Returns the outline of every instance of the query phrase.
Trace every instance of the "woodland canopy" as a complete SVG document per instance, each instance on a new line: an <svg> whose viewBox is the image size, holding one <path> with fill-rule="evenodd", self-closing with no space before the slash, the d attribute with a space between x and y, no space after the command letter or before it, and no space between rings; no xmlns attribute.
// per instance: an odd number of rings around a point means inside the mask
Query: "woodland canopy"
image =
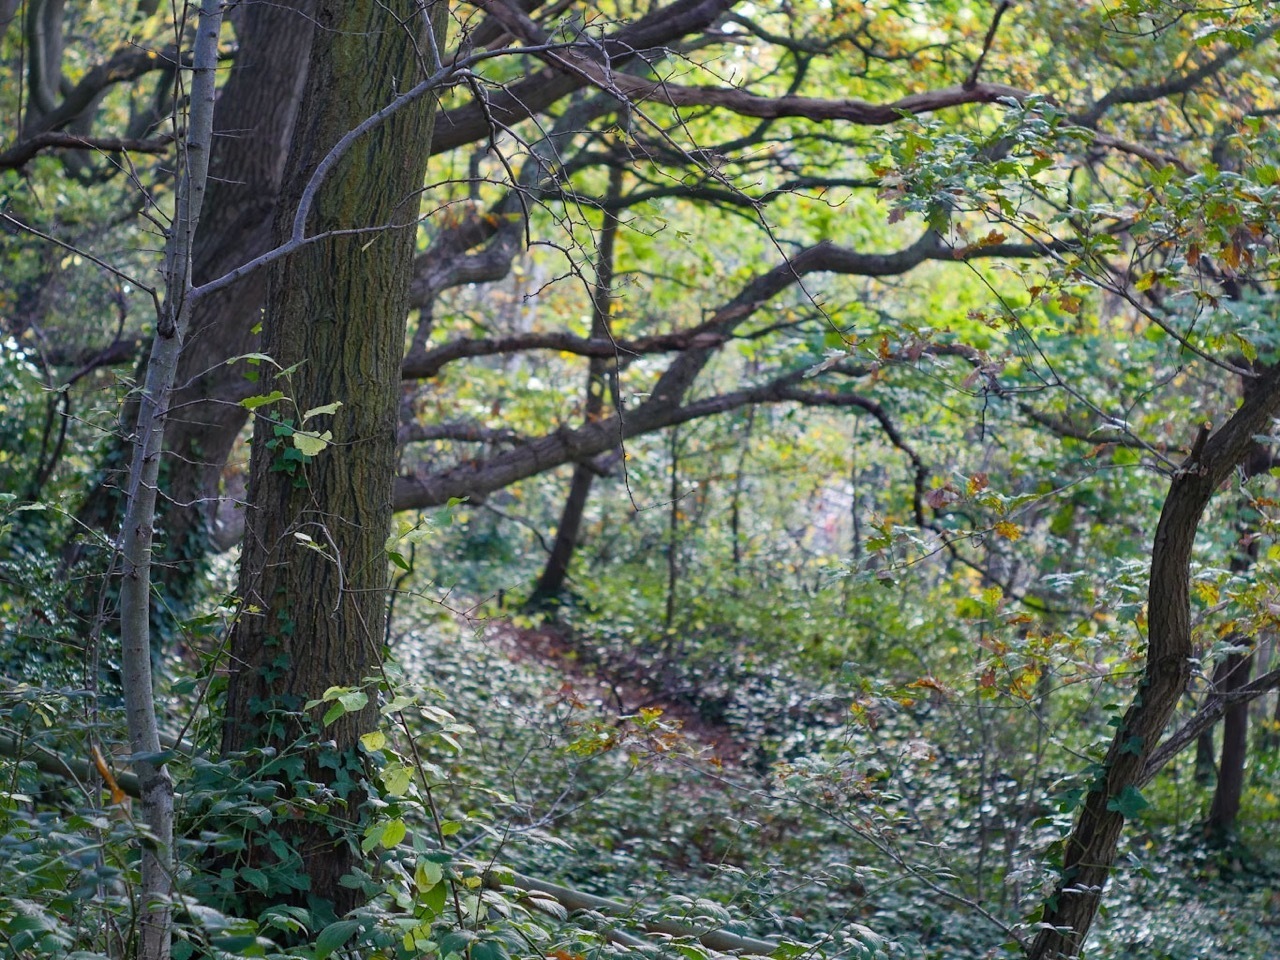
<svg viewBox="0 0 1280 960"><path fill-rule="evenodd" d="M1280 863L1279 495L1280 307L1274 295L1280 199L1280 62L1274 4L1201 0L551 0L0 1L0 824L0 943L6 956L90 958L718 958L1259 958L1278 955Z"/></svg>

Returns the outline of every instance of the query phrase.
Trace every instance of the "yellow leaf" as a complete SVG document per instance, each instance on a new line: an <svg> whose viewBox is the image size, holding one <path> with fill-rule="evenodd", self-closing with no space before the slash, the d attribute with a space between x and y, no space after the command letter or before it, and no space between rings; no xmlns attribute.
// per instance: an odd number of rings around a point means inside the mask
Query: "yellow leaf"
<svg viewBox="0 0 1280 960"><path fill-rule="evenodd" d="M295 431L292 436L294 446L302 453L307 456L316 456L326 448L332 439L332 431L326 431L322 434L311 431Z"/></svg>
<svg viewBox="0 0 1280 960"><path fill-rule="evenodd" d="M996 533L1002 537L1011 541L1016 541L1022 537L1022 529L1016 524L1009 521L999 521L994 528Z"/></svg>

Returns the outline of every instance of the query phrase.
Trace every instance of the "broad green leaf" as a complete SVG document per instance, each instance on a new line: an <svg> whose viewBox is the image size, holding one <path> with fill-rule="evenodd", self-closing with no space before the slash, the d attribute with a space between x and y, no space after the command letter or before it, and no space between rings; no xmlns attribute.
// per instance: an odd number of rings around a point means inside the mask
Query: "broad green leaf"
<svg viewBox="0 0 1280 960"><path fill-rule="evenodd" d="M404 840L407 834L407 828L403 821L399 819L394 819L386 824L380 839L381 845L388 849L394 848Z"/></svg>
<svg viewBox="0 0 1280 960"><path fill-rule="evenodd" d="M337 949L345 944L360 927L360 920L340 920L326 926L316 938L314 960L325 960Z"/></svg>
<svg viewBox="0 0 1280 960"><path fill-rule="evenodd" d="M425 891L440 883L443 878L443 869L441 865L432 861L423 859L419 860L415 868L414 881L420 891Z"/></svg>
<svg viewBox="0 0 1280 960"><path fill-rule="evenodd" d="M393 764L383 770L382 775L384 789L388 794L401 796L405 794L413 778L414 768L408 764Z"/></svg>
<svg viewBox="0 0 1280 960"><path fill-rule="evenodd" d="M295 430L292 435L294 445L298 451L307 456L314 457L323 451L332 439L332 432L327 430L322 434L311 431Z"/></svg>
<svg viewBox="0 0 1280 960"><path fill-rule="evenodd" d="M240 401L240 405L251 411L286 398L283 392L277 390L267 394L250 397Z"/></svg>
<svg viewBox="0 0 1280 960"><path fill-rule="evenodd" d="M333 414L343 405L342 401L335 401L331 403L309 409L302 415L302 422L306 422L309 419L315 416Z"/></svg>
<svg viewBox="0 0 1280 960"><path fill-rule="evenodd" d="M365 692L357 690L341 694L337 699L347 712L356 712L364 708L368 702L368 696Z"/></svg>

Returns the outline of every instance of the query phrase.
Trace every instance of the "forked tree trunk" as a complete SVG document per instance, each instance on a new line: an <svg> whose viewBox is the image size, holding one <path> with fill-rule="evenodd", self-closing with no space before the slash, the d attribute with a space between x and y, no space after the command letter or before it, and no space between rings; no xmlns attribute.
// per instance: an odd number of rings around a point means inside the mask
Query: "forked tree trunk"
<svg viewBox="0 0 1280 960"><path fill-rule="evenodd" d="M323 180L305 228L308 235L363 228L376 230L329 238L307 245L272 268L264 326L264 351L293 373L260 387L283 390L290 399L258 410L253 441L249 508L239 587L245 609L232 634L224 750L229 753L260 745L286 751L300 739L308 741L301 778L276 771L289 790L299 780L322 784L334 794L326 818L289 820L282 828L310 879L310 898L328 902L339 915L358 903L358 892L339 883L356 861L352 829L361 817L359 736L373 728L375 707L351 712L320 731L319 710L305 716L303 706L333 686L361 687L379 665L388 580L385 543L390 527L396 427L408 292L419 201L431 139L435 99L429 94L407 102L362 135ZM319 0L307 83L293 140L276 233L278 243L290 238L293 216L317 167L343 136L435 72L436 40L427 34L422 8L409 0ZM341 408L306 422L307 429L332 431L332 444L302 464L282 422L300 423L305 410L341 401ZM437 38L442 35L447 7L439 0L432 15ZM271 860L263 845L249 856Z"/></svg>

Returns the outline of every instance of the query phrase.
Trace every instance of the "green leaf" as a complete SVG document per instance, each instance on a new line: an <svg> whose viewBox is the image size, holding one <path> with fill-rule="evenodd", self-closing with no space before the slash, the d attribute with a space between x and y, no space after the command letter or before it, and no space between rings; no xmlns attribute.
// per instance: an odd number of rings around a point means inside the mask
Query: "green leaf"
<svg viewBox="0 0 1280 960"><path fill-rule="evenodd" d="M368 702L368 695L364 692L359 690L340 694L336 700L344 707L347 712L356 712L364 708Z"/></svg>
<svg viewBox="0 0 1280 960"><path fill-rule="evenodd" d="M286 398L283 392L277 390L267 394L250 397L240 401L240 405L248 410L253 411L259 408L279 401Z"/></svg>
<svg viewBox="0 0 1280 960"><path fill-rule="evenodd" d="M483 940L473 945L470 952L471 960L507 960L508 954L504 944L498 940Z"/></svg>
<svg viewBox="0 0 1280 960"><path fill-rule="evenodd" d="M382 731L374 731L360 736L360 741L367 751L372 752L380 750L385 746L387 741L386 736Z"/></svg>
<svg viewBox="0 0 1280 960"><path fill-rule="evenodd" d="M774 960L795 960L795 958L803 955L809 953L812 948L806 945L788 942L783 941L770 955Z"/></svg>
<svg viewBox="0 0 1280 960"><path fill-rule="evenodd" d="M385 823L374 823L369 826L361 843L361 849L363 853L368 854L378 846L381 842L387 826Z"/></svg>
<svg viewBox="0 0 1280 960"><path fill-rule="evenodd" d="M392 550L388 550L388 557L395 566L406 572L412 572L412 567L407 559L399 552Z"/></svg>
<svg viewBox="0 0 1280 960"><path fill-rule="evenodd" d="M262 892L266 892L270 884L268 877L262 870L255 868L250 867L240 870L240 876Z"/></svg>
<svg viewBox="0 0 1280 960"><path fill-rule="evenodd" d="M357 931L361 922L357 920L340 920L326 926L316 938L314 960L325 960L337 949L346 943L353 933Z"/></svg>
<svg viewBox="0 0 1280 960"><path fill-rule="evenodd" d="M439 952L442 958L452 954L465 954L468 945L476 936L469 930L452 930L439 940Z"/></svg>
<svg viewBox="0 0 1280 960"><path fill-rule="evenodd" d="M423 859L418 862L415 868L414 881L420 891L427 891L440 883L443 878L443 867L439 864L432 861Z"/></svg>
<svg viewBox="0 0 1280 960"><path fill-rule="evenodd" d="M335 401L331 403L309 409L302 415L302 422L305 422L314 416L334 414L343 405L342 401Z"/></svg>
<svg viewBox="0 0 1280 960"><path fill-rule="evenodd" d="M416 698L398 693L389 703L380 708L380 712L384 715L389 715L400 711L416 703Z"/></svg>
<svg viewBox="0 0 1280 960"><path fill-rule="evenodd" d="M403 821L399 819L395 819L386 824L382 833L380 842L386 849L391 849L397 846L400 842L404 840L407 834L407 828Z"/></svg>
<svg viewBox="0 0 1280 960"><path fill-rule="evenodd" d="M342 716L347 712L346 708L340 702L334 704L327 710L322 719L322 725L326 727Z"/></svg>
<svg viewBox="0 0 1280 960"><path fill-rule="evenodd" d="M253 364L264 362L271 364L278 367L273 358L264 353L251 352L229 358L224 362L227 366L243 360Z"/></svg>
<svg viewBox="0 0 1280 960"><path fill-rule="evenodd" d="M412 766L407 764L390 765L383 770L382 777L385 791L391 795L404 795L412 781L414 770Z"/></svg>
<svg viewBox="0 0 1280 960"><path fill-rule="evenodd" d="M1131 754L1136 756L1140 756L1143 743L1143 739L1136 735L1131 735L1121 746L1119 750L1120 754Z"/></svg>
<svg viewBox="0 0 1280 960"><path fill-rule="evenodd" d="M1126 819L1131 819L1136 816L1150 805L1135 786L1129 784L1119 795L1108 800L1106 806L1108 810L1118 812Z"/></svg>
<svg viewBox="0 0 1280 960"><path fill-rule="evenodd" d="M322 434L311 431L305 431L295 430L292 435L294 445L298 451L307 456L314 457L324 450L332 439L332 431L326 431Z"/></svg>

